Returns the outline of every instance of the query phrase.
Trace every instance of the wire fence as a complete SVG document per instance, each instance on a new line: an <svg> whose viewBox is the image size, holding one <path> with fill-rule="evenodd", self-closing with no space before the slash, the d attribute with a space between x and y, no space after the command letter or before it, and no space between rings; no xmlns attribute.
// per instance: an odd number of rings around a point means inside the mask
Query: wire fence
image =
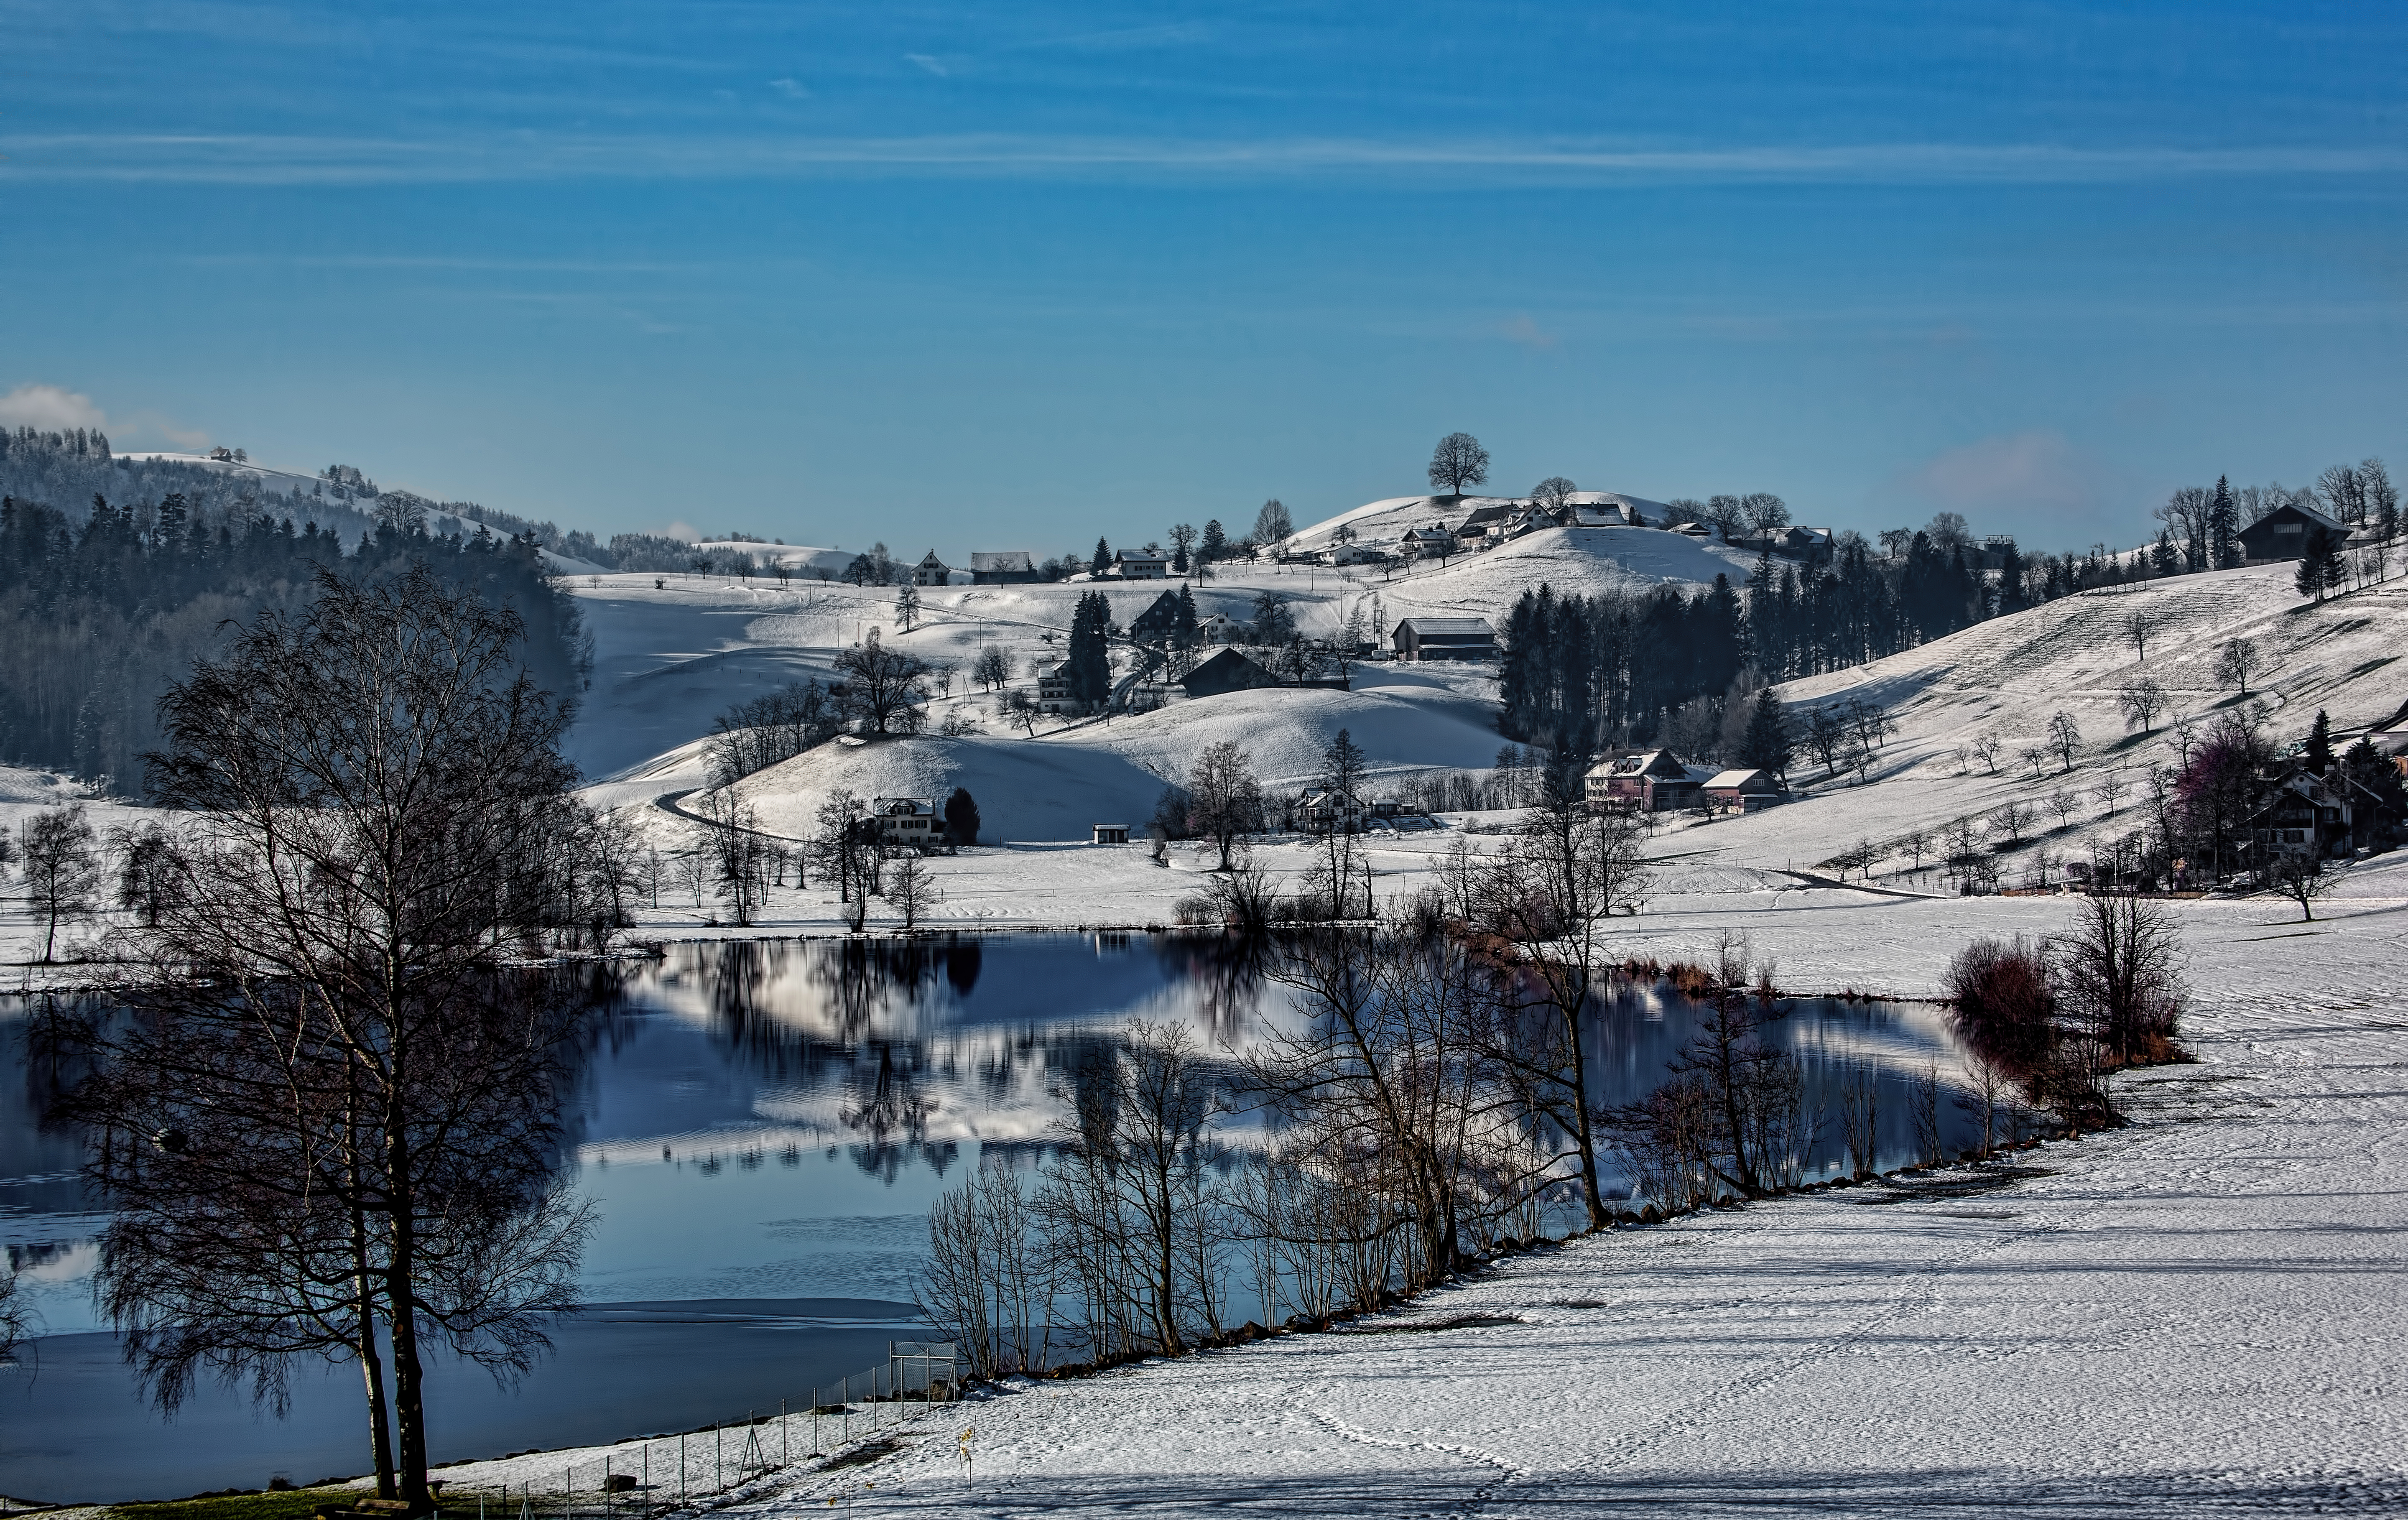
<svg viewBox="0 0 2408 1520"><path fill-rule="evenodd" d="M474 1513L482 1520L635 1520L693 1507L797 1463L818 1459L838 1465L884 1453L886 1434L959 1395L959 1371L953 1341L890 1341L886 1362L727 1421L617 1443L595 1457L542 1471L538 1454L529 1454L530 1475L496 1484L456 1481L445 1484L439 1506L450 1517Z"/></svg>

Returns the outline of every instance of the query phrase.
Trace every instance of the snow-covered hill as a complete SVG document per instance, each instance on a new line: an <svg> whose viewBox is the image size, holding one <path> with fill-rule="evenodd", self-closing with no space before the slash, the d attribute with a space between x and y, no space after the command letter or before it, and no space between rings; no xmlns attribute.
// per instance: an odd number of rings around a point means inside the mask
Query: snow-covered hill
<svg viewBox="0 0 2408 1520"><path fill-rule="evenodd" d="M1531 504L1528 497L1415 495L1386 498L1366 504L1298 529L1288 541L1294 550L1323 552L1336 545L1340 527L1351 530L1354 543L1393 550L1408 529L1459 525L1469 514L1485 509L1519 509ZM1581 491L1567 495L1568 504L1590 509L1636 510L1645 524L1659 529L1670 526L1676 513L1663 502L1616 492Z"/></svg>
<svg viewBox="0 0 2408 1520"><path fill-rule="evenodd" d="M1311 775L1334 732L1344 726L1380 771L1486 767L1498 748L1490 668L1358 665L1354 692L1268 691L1176 703L1154 714L1076 723L1040 722L1033 738L961 679L981 648L1000 647L1024 685L1033 664L1060 658L1076 599L1100 589L1125 624L1164 593L1164 582L928 587L915 628L896 628L896 590L820 581L609 575L571 581L597 640L596 678L570 746L588 776L614 779L596 797L623 805L703 784L699 741L729 704L804 676L828 677L835 655L870 630L956 671L929 725L956 710L969 734L829 748L747 783L773 827L801 833L827 790L925 796L966 785L979 797L989 837L1029 841L1083 839L1094 822L1143 823L1164 781L1183 774L1208 743L1237 738L1268 781L1289 785ZM1796 708L1857 698L1881 706L1898 725L1867 779L1827 777L1804 755L1793 770L1799 799L1755 817L1669 824L1662 849L1699 880L1775 868L1829 871L1832 859L1868 842L1893 879L1914 863L1904 840L2015 802L2030 811L2029 839L2010 868L2086 852L2094 839L2130 831L2145 776L2171 758L2180 718L2196 726L2243 706L2262 715L2279 738L2295 738L2322 707L2344 730L2390 717L2408 697L2408 581L2308 604L2282 565L2181 578L2061 599L1861 667L1789 683L1779 694ZM1541 583L1578 592L1672 583L1690 588L1750 567L1745 553L1652 528L1548 529L1482 553L1394 574L1322 566L1228 566L1193 588L1201 611L1245 618L1263 591L1285 599L1307 633L1330 633L1376 597L1383 624L1414 614L1501 616L1516 595ZM2166 687L2175 710L2149 735L2128 731L2117 708L2121 691L2145 676ZM2038 776L2017 757L2062 710L2084 736L2071 769L2052 761ZM2245 701L2213 676L2219 649L2236 637L2257 645L2261 666ZM2000 741L1997 770L1960 751L1985 734ZM2125 629L2134 612L2153 624L2144 661ZM2062 824L2047 805L2062 792L2074 805ZM2112 774L2121 793L2111 809L2100 789Z"/></svg>
<svg viewBox="0 0 2408 1520"><path fill-rule="evenodd" d="M1988 622L1882 661L1784 685L1778 694L1793 706L1835 705L1852 696L1881 706L1899 725L1865 783L1828 781L1801 754L1792 778L1811 783L1803 800L1761 814L1683 830L1678 848L1764 863L1814 866L1867 840L1885 853L1884 870L1904 868L1903 838L2016 803L2038 812L2025 861L2038 850L2080 858L2094 839L2137 829L2147 773L2176 760L2186 721L2194 732L2225 712L2254 712L2279 742L2298 740L2321 708L2342 733L2392 718L2408 696L2408 580L2397 580L2314 604L2292 589L2292 566L2267 565L2083 594ZM2173 707L2148 734L2128 728L2118 709L2121 692L2147 678L2164 687ZM2037 773L2019 753L2042 742L2052 717L2069 714L2083 736L2070 769L2052 756ZM2214 674L2221 648L2235 638L2250 640L2261 658L2247 698ZM1959 750L1987 734L2000 742L1996 769ZM2062 825L2046 805L2060 791L2074 797L2079 810ZM2127 626L2137 612L2153 625L2143 659ZM2124 794L2111 812L2100 790L2112 775Z"/></svg>

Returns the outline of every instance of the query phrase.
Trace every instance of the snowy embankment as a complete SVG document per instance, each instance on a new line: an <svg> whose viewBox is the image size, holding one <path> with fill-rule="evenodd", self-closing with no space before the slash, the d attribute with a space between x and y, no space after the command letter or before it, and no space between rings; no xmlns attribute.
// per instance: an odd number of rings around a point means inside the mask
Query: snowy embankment
<svg viewBox="0 0 2408 1520"><path fill-rule="evenodd" d="M892 1514L1522 1514L2378 1513L2408 1501L2408 1403L2396 1350L2408 1328L2408 1198L2396 1181L2408 1149L2408 1093L2398 1081L2408 1000L2398 948L2408 932L2408 867L2368 874L2315 925L2246 903L2182 904L2197 998L2185 1039L2200 1061L2119 1080L2133 1126L1896 1184L1828 1191L1598 1237L1505 1261L1469 1281L1338 1333L1283 1338L924 1412L889 1455L833 1471L798 1464L752 1486L739 1512L781 1520L853 1495ZM1668 954L1735 924L1784 966L1911 997L1933 993L1949 953L1975 934L2044 933L2061 924L2063 905L2041 899L1872 901L1720 906L1632 926L1632 946ZM456 1488L555 1481L564 1465L602 1460L599 1448L448 1469ZM957 1456L962 1427L974 1427L972 1469Z"/></svg>

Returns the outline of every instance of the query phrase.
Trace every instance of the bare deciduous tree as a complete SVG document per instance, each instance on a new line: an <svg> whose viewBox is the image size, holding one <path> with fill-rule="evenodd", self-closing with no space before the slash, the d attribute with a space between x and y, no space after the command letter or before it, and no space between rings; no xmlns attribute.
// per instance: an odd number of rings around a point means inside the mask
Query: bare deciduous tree
<svg viewBox="0 0 2408 1520"><path fill-rule="evenodd" d="M1197 837L1211 840L1221 853L1217 870L1230 869L1232 851L1240 838L1263 830L1265 824L1261 789L1247 753L1232 739L1210 744L1198 757L1185 787L1188 798L1187 828Z"/></svg>
<svg viewBox="0 0 2408 1520"><path fill-rule="evenodd" d="M25 1337L29 1316L17 1298L19 1283L17 1269L10 1264L0 1262L0 1366L7 1365Z"/></svg>
<svg viewBox="0 0 2408 1520"><path fill-rule="evenodd" d="M909 726L899 721L917 716L930 667L917 655L882 646L878 629L871 627L861 643L838 652L833 664L844 679L840 696L846 711L867 724L871 731L882 736L888 733L891 725Z"/></svg>
<svg viewBox="0 0 2408 1520"><path fill-rule="evenodd" d="M1474 922L1510 950L1531 995L1509 1002L1492 1052L1534 1116L1555 1124L1569 1137L1592 1227L1608 1219L1598 1172L1598 1114L1589 1097L1584 1027L1595 1012L1593 993L1606 974L1599 947L1606 921L1618 907L1635 913L1650 888L1653 871L1644 855L1645 821L1632 814L1592 814L1576 793L1582 767L1570 757L1559 757L1541 772L1541 796L1526 832L1479 875Z"/></svg>
<svg viewBox="0 0 2408 1520"><path fill-rule="evenodd" d="M1531 498L1535 506L1551 512L1560 512L1577 488L1572 480L1563 476L1551 476L1538 483L1532 490Z"/></svg>
<svg viewBox="0 0 2408 1520"><path fill-rule="evenodd" d="M2080 798L2071 790L2061 787L2052 792L2046 799L2046 804L2057 818L2058 829L2068 827L2080 808Z"/></svg>
<svg viewBox="0 0 2408 1520"><path fill-rule="evenodd" d="M2169 699L2162 686L2152 678L2145 677L2122 689L2118 696L2118 705L2126 720L2127 727L2139 727L2144 734L2153 730L2156 720L2169 707Z"/></svg>
<svg viewBox="0 0 2408 1520"><path fill-rule="evenodd" d="M1044 1369L1050 1349L1052 1279L1043 1258L1039 1219L1016 1175L1002 1166L987 1165L931 1204L928 1225L930 1249L913 1294L924 1316L960 1341L971 1376L990 1378Z"/></svg>
<svg viewBox="0 0 2408 1520"><path fill-rule="evenodd" d="M970 675L984 689L991 692L1008 685L1011 678L1011 662L999 646L990 644L983 647L974 660Z"/></svg>
<svg viewBox="0 0 2408 1520"><path fill-rule="evenodd" d="M706 822L704 849L696 853L708 859L711 883L739 926L752 925L765 897L777 844L761 831L756 810L731 788L723 788L703 795L698 811Z"/></svg>
<svg viewBox="0 0 2408 1520"><path fill-rule="evenodd" d="M2174 1035L2186 996L2181 971L2185 953L2180 933L2172 914L2163 905L2135 896L2100 895L2080 898L2071 923L2058 943L2059 997L2065 1011L2121 1062L2158 1055L2158 1047Z"/></svg>
<svg viewBox="0 0 2408 1520"><path fill-rule="evenodd" d="M1996 833L2010 844L2019 841L2031 818L2030 810L2021 803L2010 801L1994 810L1989 816L1990 825Z"/></svg>
<svg viewBox="0 0 2408 1520"><path fill-rule="evenodd" d="M2094 793L2107 814L2111 817L2117 811L2120 800L2127 787L2120 770L2111 769L2103 774L2094 789Z"/></svg>
<svg viewBox="0 0 2408 1520"><path fill-rule="evenodd" d="M2235 684L2241 696L2247 697L2249 679L2258 667L2259 658L2258 647L2246 638L2234 638L2222 645L2217 654L2216 678L2219 681L2229 681Z"/></svg>
<svg viewBox="0 0 2408 1520"><path fill-rule="evenodd" d="M95 1075L68 1107L96 1136L88 1181L112 1208L97 1283L153 1397L173 1405L205 1369L274 1398L294 1355L349 1354L366 1369L381 1491L427 1506L424 1357L431 1341L512 1376L544 1348L543 1316L571 1307L586 1213L557 1188L558 1054L577 1005L561 982L523 968L518 955L573 927L583 899L582 810L565 794L575 774L557 751L565 715L520 667L520 621L419 567L377 588L322 573L306 614L265 613L162 699L165 752L153 759L152 790L191 817L156 923L129 935L140 980L124 992L144 1016L92 1025Z"/></svg>
<svg viewBox="0 0 2408 1520"><path fill-rule="evenodd" d="M2313 922L2313 903L2328 895L2337 883L2337 879L2326 869L2324 861L2313 853L2284 853L2277 856L2267 874L2276 889L2300 906L2304 922Z"/></svg>
<svg viewBox="0 0 2408 1520"><path fill-rule="evenodd" d="M1460 497L1468 487L1485 482L1490 457L1475 437L1466 432L1450 433L1437 444L1427 468L1427 478L1434 491L1442 495Z"/></svg>
<svg viewBox="0 0 2408 1520"><path fill-rule="evenodd" d="M87 916L93 911L93 896L102 883L102 867L94 832L80 803L38 810L24 821L21 835L27 896L45 926L44 964L54 959L57 931L62 922Z"/></svg>
<svg viewBox="0 0 2408 1520"><path fill-rule="evenodd" d="M2060 763L2061 771L2070 772L2072 760L2081 746L2082 736L2076 723L2068 712L2060 710L2052 715L2046 729L2046 737L2049 747L2057 755Z"/></svg>
<svg viewBox="0 0 2408 1520"><path fill-rule="evenodd" d="M2146 609L2133 609L2121 621L2120 629L2124 638L2134 646L2140 662L2145 664L2146 643L2157 632L2161 621L2157 613Z"/></svg>
<svg viewBox="0 0 2408 1520"><path fill-rule="evenodd" d="M881 874L884 898L903 918L903 929L912 930L941 897L930 870L916 851L907 848L898 852Z"/></svg>

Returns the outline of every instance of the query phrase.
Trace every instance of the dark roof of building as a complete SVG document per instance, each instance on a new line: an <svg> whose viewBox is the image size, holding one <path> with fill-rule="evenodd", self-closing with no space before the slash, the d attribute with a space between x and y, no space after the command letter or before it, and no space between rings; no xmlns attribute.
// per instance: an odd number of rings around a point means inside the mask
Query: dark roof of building
<svg viewBox="0 0 2408 1520"><path fill-rule="evenodd" d="M1225 648L1194 667L1178 681L1192 695L1213 695L1228 691L1279 685L1277 678L1257 663L1235 649Z"/></svg>
<svg viewBox="0 0 2408 1520"><path fill-rule="evenodd" d="M2292 502L2278 508L2258 522L2241 530L2241 536L2246 538L2252 533L2266 530L2268 524L2276 523L2287 516L2299 519L2303 524L2319 526L2335 535L2344 535L2348 531L2343 523L2315 509Z"/></svg>
<svg viewBox="0 0 2408 1520"><path fill-rule="evenodd" d="M1493 638L1493 629L1484 618L1418 618L1401 619L1398 625L1398 632L1410 626L1418 638L1478 637Z"/></svg>

